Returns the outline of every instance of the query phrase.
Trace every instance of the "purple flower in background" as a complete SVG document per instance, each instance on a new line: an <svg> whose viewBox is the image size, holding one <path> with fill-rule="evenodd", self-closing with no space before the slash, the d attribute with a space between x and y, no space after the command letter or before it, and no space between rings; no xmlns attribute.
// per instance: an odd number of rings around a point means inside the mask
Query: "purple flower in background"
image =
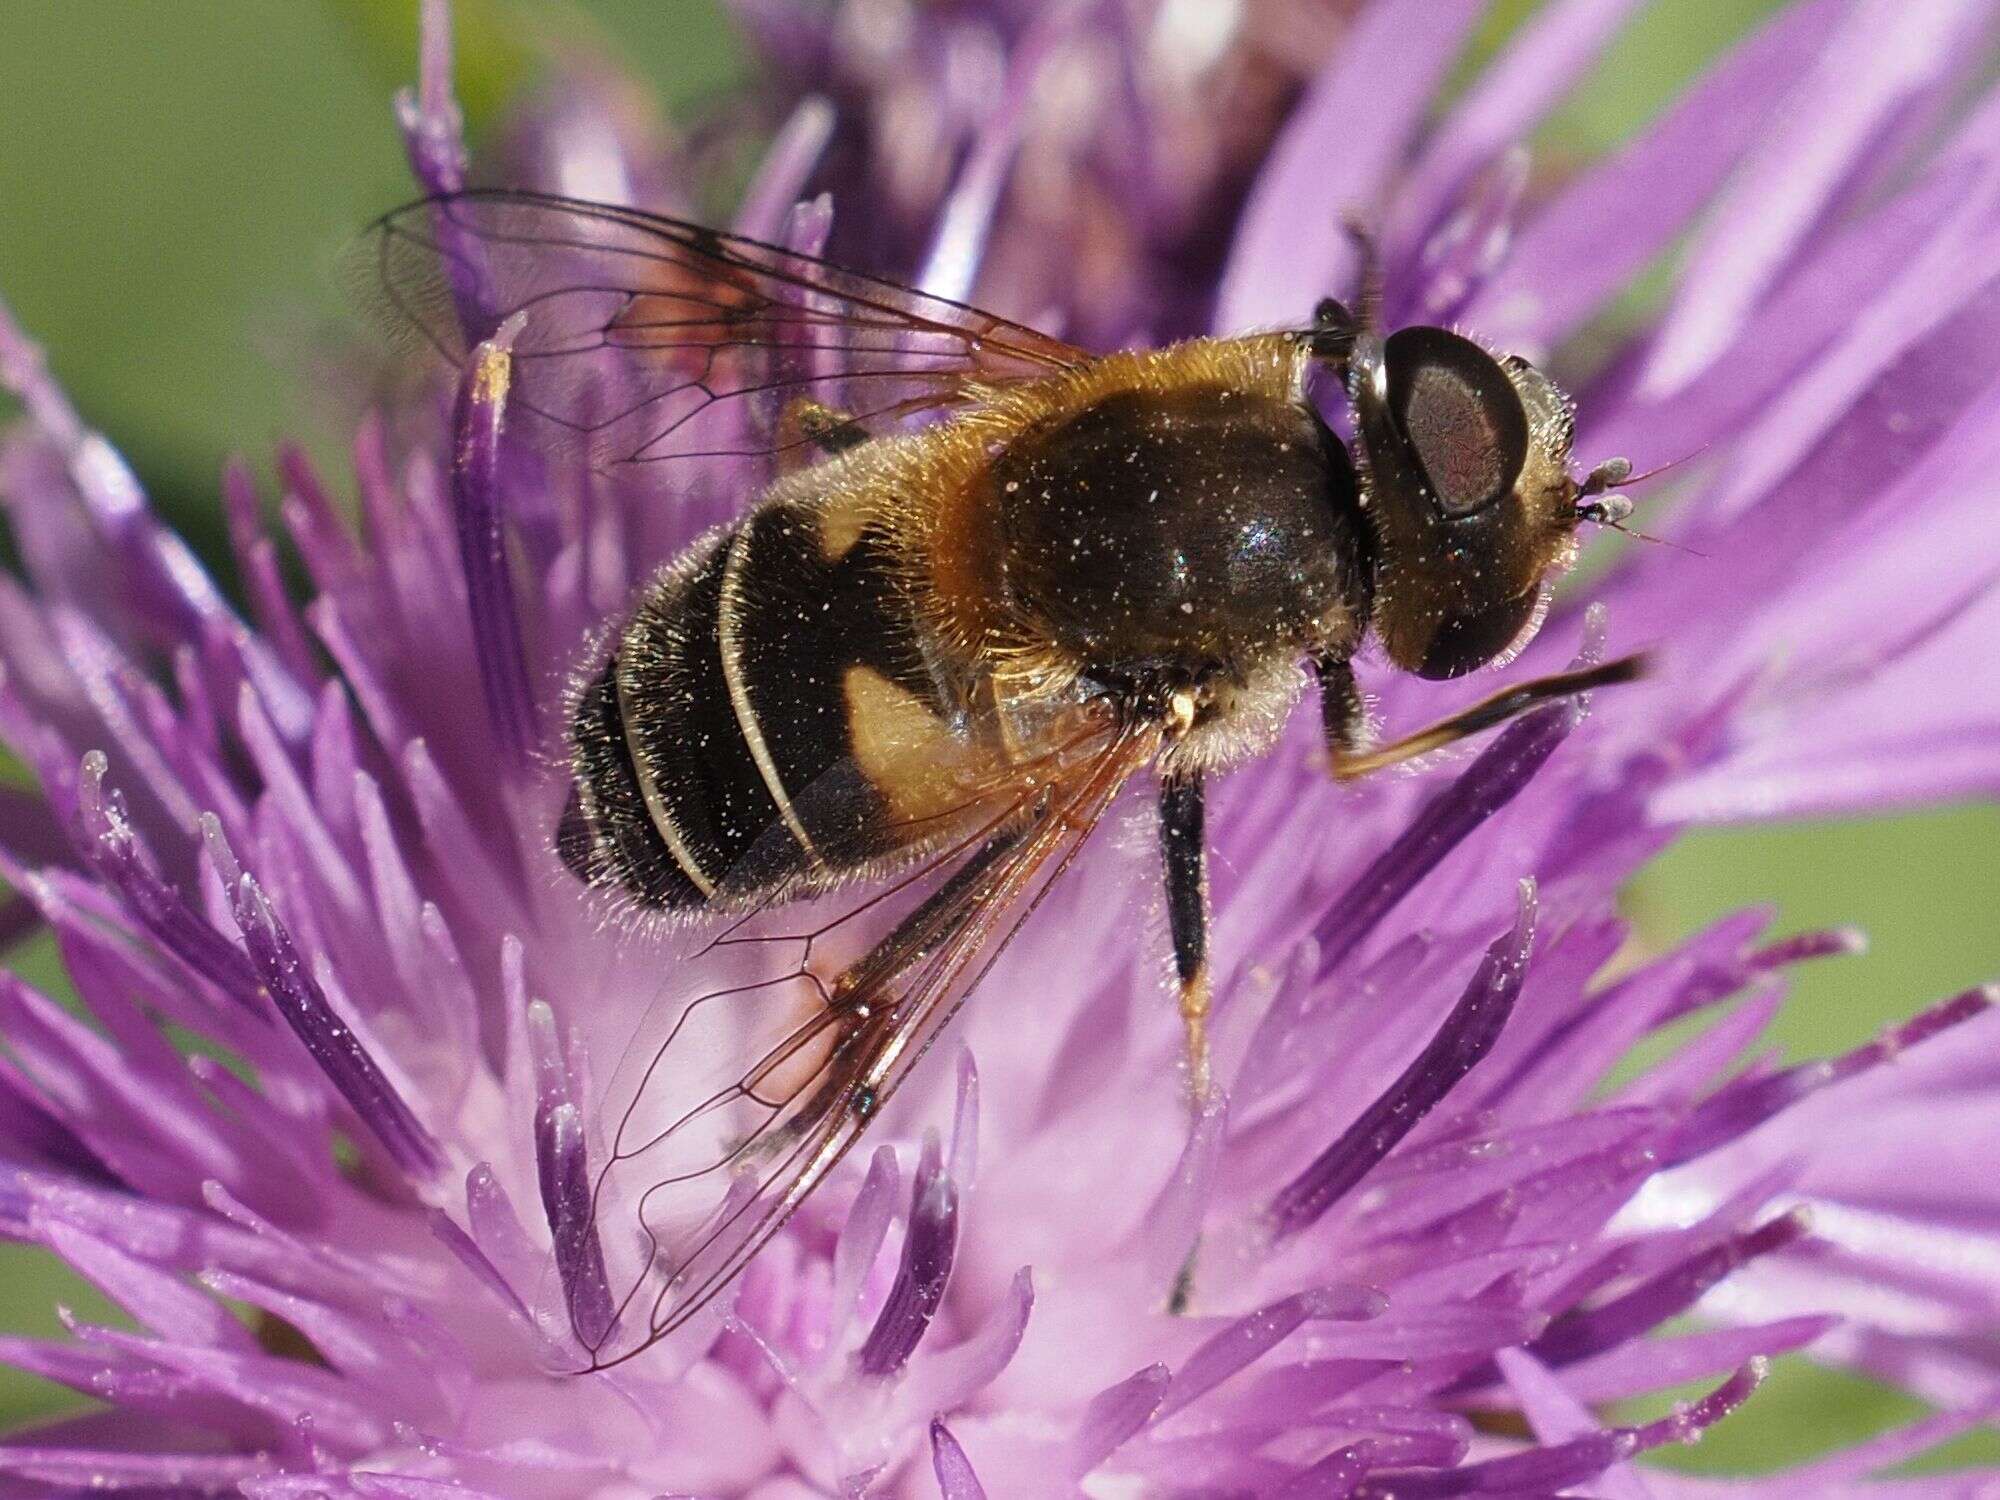
<svg viewBox="0 0 2000 1500"><path fill-rule="evenodd" d="M225 599L2 316L0 379L27 407L0 460L23 577L0 579L0 734L37 780L0 803L7 931L52 931L88 1018L0 976L0 1233L53 1251L122 1306L134 1325L0 1339L0 1358L96 1397L98 1408L0 1444L0 1495L997 1497L1978 1494L1978 1478L1878 1479L1881 1471L2000 1410L2000 1025L1985 991L1942 1000L1855 1053L1792 1068L1755 1049L1794 964L1849 948L1842 932L1763 942L1764 912L1732 916L1667 954L1631 961L1616 891L1683 827L1887 807L2000 791L1996 472L2000 472L2000 97L1989 91L1992 3L1810 0L1784 9L1617 154L1545 183L1519 145L1636 7L1635 0L1551 0L1447 108L1438 93L1481 13L1472 0L1144 5L741 1L785 118L733 227L810 248L830 232L840 253L1092 343L1296 322L1353 279L1344 209L1381 225L1390 322L1457 321L1566 375L1580 400L1579 454L1686 462L1652 526L1682 547L1631 547L1556 611L1517 672L1646 644L1658 670L1594 706L1555 705L1426 773L1336 788L1304 723L1214 798L1217 1096L1189 1126L1146 852L1106 827L868 1140L704 1318L643 1357L587 1377L568 1374L613 1318L629 1208L591 1195L645 1029L691 996L686 936L606 931L549 846L565 788L544 757L566 673L656 566L750 497L730 459L705 464L680 494L508 450L496 384L476 378L367 418L352 445L356 522L301 454L280 455L282 522L311 586L295 603L247 467L222 479L246 608ZM1941 1415L1779 1476L1699 1482L1629 1462L1646 1448L1693 1439L1749 1396L1768 1357L1805 1348L1924 1396ZM614 197L693 196L570 79L508 135L517 184ZM465 172L434 2L420 88L401 115L426 188ZM1434 718L1451 692L1369 673L1391 731ZM1659 1422L1617 1426L1604 1403L1696 1380L1708 1393ZM1636 1043L1694 1017L1700 1029L1639 1072L1607 1081ZM1680 274L1643 316L1620 296L1674 246Z"/></svg>

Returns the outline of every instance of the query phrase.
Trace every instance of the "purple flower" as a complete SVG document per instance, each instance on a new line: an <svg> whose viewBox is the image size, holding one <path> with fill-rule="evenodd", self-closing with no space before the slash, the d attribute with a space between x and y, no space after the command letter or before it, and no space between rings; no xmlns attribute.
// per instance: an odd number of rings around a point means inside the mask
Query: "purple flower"
<svg viewBox="0 0 2000 1500"><path fill-rule="evenodd" d="M23 576L0 581L0 734L38 780L0 807L7 930L54 933L88 1021L14 977L0 978L0 1233L56 1252L136 1324L0 1340L0 1357L97 1398L99 1408L0 1444L0 1493L299 1496L1341 1496L1974 1493L1977 1479L1867 1480L2000 1408L2000 1028L1988 991L1943 1000L1850 1055L1790 1068L1755 1050L1793 966L1852 946L1841 932L1766 943L1757 911L1633 963L1614 894L1678 830L1703 823L1904 805L2000 790L1994 478L2000 464L2000 116L1986 80L1991 4L1809 1L1786 8L1619 153L1547 183L1519 146L1635 4L1553 0L1441 116L1433 101L1480 12L1470 0L1384 0L1302 27L1280 5L888 4L744 0L785 117L737 227L809 249L831 235L843 252L1094 341L1296 321L1353 275L1341 210L1362 207L1382 225L1390 322L1457 320L1572 377L1587 457L1680 458L1662 547L1632 547L1554 613L1519 671L1646 644L1657 671L1595 704L1547 707L1446 765L1344 788L1316 766L1309 723L1216 796L1216 1096L1189 1125L1146 854L1110 820L869 1138L701 1319L638 1359L571 1374L627 1318L635 1184L597 1182L646 1057L700 983L699 935L607 931L550 848L564 789L545 757L565 676L652 569L746 499L735 461L692 462L673 494L510 444L497 363L367 420L353 441L358 524L299 453L281 455L281 516L312 596L294 601L247 468L223 476L246 608L226 599L1 316L0 377L27 407L0 460ZM1938 1417L1765 1481L1698 1482L1630 1463L1644 1449L1694 1439L1750 1395L1768 1357L1804 1348L1935 1402ZM573 79L509 138L525 186L687 194ZM452 187L466 171L433 0L421 88L401 112L420 181ZM1694 1380L1709 1393L1657 1423L1609 1424L1604 1403ZM1447 692L1373 669L1390 727L1432 719ZM1693 1017L1702 1029L1633 1077L1605 1081L1636 1042ZM496 362L510 340L470 275L450 290ZM1618 298L1679 241L1681 273L1644 317ZM690 1065L648 1095L688 1101L713 1084Z"/></svg>

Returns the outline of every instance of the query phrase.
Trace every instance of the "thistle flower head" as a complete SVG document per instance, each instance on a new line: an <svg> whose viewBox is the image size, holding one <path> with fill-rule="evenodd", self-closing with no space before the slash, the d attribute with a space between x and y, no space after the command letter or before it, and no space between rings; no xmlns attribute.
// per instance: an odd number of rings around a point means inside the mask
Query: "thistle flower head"
<svg viewBox="0 0 2000 1500"><path fill-rule="evenodd" d="M1635 961L1615 892L1682 828L1907 804L2000 791L2000 679L1977 669L2000 621L1991 546L2000 420L2000 120L1983 80L1991 5L1802 2L1780 11L1618 152L1547 181L1520 145L1636 7L1632 0L1552 0L1448 103L1439 93L1481 12L1475 3L1049 5L741 2L782 120L734 227L982 301L1088 344L1300 323L1355 276L1346 209L1378 226L1386 323L1457 323L1559 372L1579 399L1578 454L1650 466L1688 454L1653 527L1679 547L1630 547L1552 613L1518 671L1647 644L1655 673L1592 706L1562 702L1421 773L1335 786L1304 722L1213 799L1216 1092L1189 1122L1147 852L1111 824L1056 885L870 1136L703 1314L638 1358L575 1374L635 1331L644 1168L605 1177L634 1095L681 1102L714 1085L683 1047L645 1064L704 978L701 934L607 930L551 847L565 789L550 761L566 674L654 569L755 492L741 459L692 460L663 485L508 439L506 324L480 323L480 287L452 284L478 358L455 385L366 418L340 480L284 451L277 513L310 585L293 593L249 468L222 476L244 602L225 597L1 314L0 379L24 404L0 460L22 575L0 580L0 735L35 777L0 804L7 930L53 932L83 1011L0 976L0 1233L55 1252L130 1318L0 1341L0 1358L94 1397L98 1408L0 1444L0 1493L299 1496L1343 1496L1970 1493L1960 1482L1870 1479L1995 1409L2000 1033L1987 991L1941 1000L1852 1053L1790 1067L1755 1049L1795 966L1851 947L1844 932L1768 941L1754 911ZM1779 1476L1723 1485L1633 1466L1644 1450L1693 1440L1749 1397L1770 1357L1804 1349L1923 1395L1941 1415ZM585 80L511 138L527 188L689 193L661 160L622 140ZM464 178L442 0L432 0L422 80L399 114L424 189ZM1435 718L1441 692L1374 663L1366 678L1392 728ZM1706 1393L1657 1422L1617 1425L1606 1404L1688 1381ZM1637 1073L1613 1072L1637 1043L1693 1018L1701 1027ZM1619 299L1673 245L1679 269L1656 308Z"/></svg>

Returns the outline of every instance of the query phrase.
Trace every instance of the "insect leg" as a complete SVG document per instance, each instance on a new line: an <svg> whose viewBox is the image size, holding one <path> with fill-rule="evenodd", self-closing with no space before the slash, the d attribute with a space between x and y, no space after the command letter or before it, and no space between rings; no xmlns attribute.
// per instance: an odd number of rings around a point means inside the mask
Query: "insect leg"
<svg viewBox="0 0 2000 1500"><path fill-rule="evenodd" d="M1324 743L1332 763L1336 768L1360 752L1366 737L1366 708L1356 682L1351 663L1346 657L1318 656L1313 661L1320 685Z"/></svg>
<svg viewBox="0 0 2000 1500"><path fill-rule="evenodd" d="M1364 219L1352 211L1343 217L1344 228L1359 262L1355 302L1352 307L1332 297L1321 299L1315 310L1310 348L1314 356L1343 365L1358 339L1375 333L1379 327L1383 285L1379 248Z"/></svg>
<svg viewBox="0 0 2000 1500"><path fill-rule="evenodd" d="M791 403L785 415L784 428L796 431L799 438L817 448L823 456L831 457L847 451L867 441L869 433L855 422L851 414L834 409L807 397L801 397Z"/></svg>
<svg viewBox="0 0 2000 1500"><path fill-rule="evenodd" d="M1353 754L1334 751L1334 776L1340 780L1349 780L1411 759L1500 724L1537 705L1604 686L1636 680L1644 669L1644 658L1636 655L1591 667L1531 680L1496 694L1421 731L1366 753Z"/></svg>
<svg viewBox="0 0 2000 1500"><path fill-rule="evenodd" d="M1162 786L1160 800L1161 839L1181 1017L1184 1023L1190 1087L1197 1104L1206 1097L1210 1084L1207 1024L1210 996L1207 956L1208 898L1205 863L1203 782L1198 774L1170 776Z"/></svg>

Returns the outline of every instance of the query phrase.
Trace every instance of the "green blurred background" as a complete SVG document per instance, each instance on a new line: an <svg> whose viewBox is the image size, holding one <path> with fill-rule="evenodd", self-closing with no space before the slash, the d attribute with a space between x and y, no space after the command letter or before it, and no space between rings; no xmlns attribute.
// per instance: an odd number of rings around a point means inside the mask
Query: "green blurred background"
<svg viewBox="0 0 2000 1500"><path fill-rule="evenodd" d="M262 461L280 435L322 432L299 346L345 315L331 266L354 229L411 191L387 100L413 73L415 0L87 0L7 0L0 12L0 288L87 416L120 444L161 506L215 556L217 467L234 450ZM1650 938L1662 943L1746 902L1776 902L1781 931L1854 923L1871 934L1867 955L1804 969L1777 1037L1793 1056L1844 1049L1933 998L2000 973L2000 809L1987 805L1869 821L1706 834L1683 841L1629 895ZM524 73L528 32L592 27L670 112L729 87L748 64L712 0L460 0L461 91L477 119ZM1771 0L1663 0L1633 25L1543 134L1545 151L1589 155L1620 139L1765 10ZM1667 1456L1676 1465L1756 1471L1907 1419L1920 1408L1897 1393L1790 1361L1747 1411L1723 1424L1702 1447ZM0 1246L0 1330L57 1334L56 1300L94 1318L110 1315L100 1298L26 1251ZM74 1398L27 1378L0 1373L0 1428L61 1409ZM1490 51L1537 0L1498 4L1479 46ZM1947 1465L1994 1460L2000 1445L1978 1436L1933 1457ZM10 959L43 982L59 983L46 947L32 944Z"/></svg>

